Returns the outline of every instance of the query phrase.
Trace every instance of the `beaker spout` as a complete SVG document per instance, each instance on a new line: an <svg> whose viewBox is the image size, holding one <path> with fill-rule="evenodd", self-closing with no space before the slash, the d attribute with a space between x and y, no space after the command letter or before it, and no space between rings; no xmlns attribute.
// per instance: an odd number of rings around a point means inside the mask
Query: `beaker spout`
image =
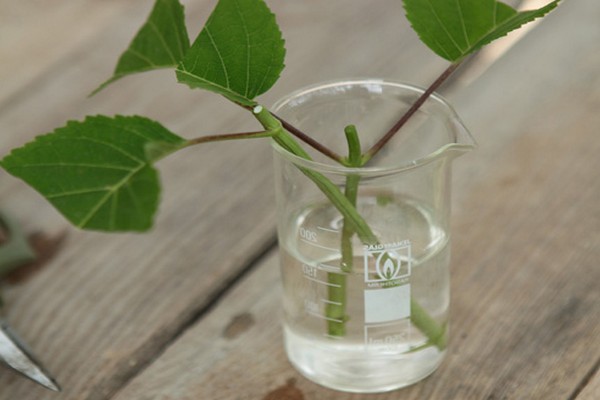
<svg viewBox="0 0 600 400"><path fill-rule="evenodd" d="M476 148L477 144L475 140L465 125L458 116L456 116L449 120L450 127L449 127L453 137L450 138L450 142L445 146L443 152L452 157L457 157Z"/></svg>

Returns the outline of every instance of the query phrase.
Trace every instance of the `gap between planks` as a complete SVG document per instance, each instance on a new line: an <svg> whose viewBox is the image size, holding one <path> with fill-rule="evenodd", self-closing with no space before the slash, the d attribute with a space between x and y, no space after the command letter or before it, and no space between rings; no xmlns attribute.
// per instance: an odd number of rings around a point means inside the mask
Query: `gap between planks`
<svg viewBox="0 0 600 400"><path fill-rule="evenodd" d="M600 376L597 376L596 375L600 370L600 357L596 363L584 377L574 390L567 400L583 400L592 399L594 395L593 391L598 389L591 386L595 384L594 380L595 375L597 379L595 380L600 381ZM583 391L591 387L592 392L588 395L587 391ZM582 395L582 397L579 396Z"/></svg>
<svg viewBox="0 0 600 400"><path fill-rule="evenodd" d="M112 392L108 393L106 399L112 399L135 378L146 370L156 360L188 330L199 322L214 309L215 309L222 300L226 298L229 294L237 285L241 281L255 270L267 259L270 253L276 250L277 246L277 239L275 235L272 235L259 250L249 258L247 264L242 267L237 274L228 276L221 287L217 288L198 309L185 320L179 326L168 339L153 348L152 354L147 355L143 361L139 362L122 376L120 384L114 386Z"/></svg>

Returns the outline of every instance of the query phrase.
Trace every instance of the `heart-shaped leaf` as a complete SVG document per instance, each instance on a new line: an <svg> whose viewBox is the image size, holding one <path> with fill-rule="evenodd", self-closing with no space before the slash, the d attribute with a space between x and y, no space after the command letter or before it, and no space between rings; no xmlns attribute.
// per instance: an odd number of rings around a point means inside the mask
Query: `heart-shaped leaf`
<svg viewBox="0 0 600 400"><path fill-rule="evenodd" d="M510 6L495 0L404 0L406 15L411 24L421 39L429 48L442 57L453 62L458 61L473 52L496 39L501 37L527 23L545 15L556 7L560 0L556 0L537 10L518 12Z"/></svg>
<svg viewBox="0 0 600 400"><path fill-rule="evenodd" d="M185 140L169 131L158 123L139 116L117 116L113 118L103 116L87 117L83 122L73 121L49 134L38 137L35 141L13 151L0 162L1 166L11 174L22 179L45 197L70 221L78 227L94 230L119 231L144 231L151 227L154 214L157 208L160 188L156 170L151 166L152 162L185 145ZM148 151L148 147L154 147L154 151Z"/></svg>
<svg viewBox="0 0 600 400"><path fill-rule="evenodd" d="M194 88L203 88L220 94L237 103L250 106L256 104L252 99L268 90L277 80L284 67L285 48L281 33L273 15L263 0L220 0L200 33L177 70L178 81Z"/></svg>
<svg viewBox="0 0 600 400"><path fill-rule="evenodd" d="M120 57L112 77L97 88L92 94L96 93L111 83L127 75L152 70L164 68L175 68L183 59L190 45L184 18L184 9L178 0L157 0L148 19L138 32L127 49Z"/></svg>

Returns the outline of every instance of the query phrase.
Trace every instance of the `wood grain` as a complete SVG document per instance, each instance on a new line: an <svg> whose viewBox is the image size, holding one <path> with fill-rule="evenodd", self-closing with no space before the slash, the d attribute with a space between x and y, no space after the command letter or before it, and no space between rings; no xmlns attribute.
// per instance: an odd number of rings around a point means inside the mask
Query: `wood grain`
<svg viewBox="0 0 600 400"><path fill-rule="evenodd" d="M0 110L9 103L25 93L33 90L48 74L61 69L64 61L72 57L73 53L84 50L92 37L97 35L121 15L131 17L147 8L142 0L124 2L83 0L75 2L60 0L50 2L38 0L26 0L18 2L0 1L0 83Z"/></svg>
<svg viewBox="0 0 600 400"><path fill-rule="evenodd" d="M65 390L61 395L49 393L5 369L0 369L0 399L106 399L153 361L216 301L218 297L252 262L274 243L274 205L272 197L270 148L265 141L218 144L187 150L158 164L163 180L164 195L156 228L147 235L111 235L75 231L32 190L0 171L0 205L18 217L28 231L39 230L49 234L68 230L67 244L52 262L21 285L4 286L8 309L8 319L56 376ZM69 119L80 119L87 114L142 114L159 120L168 128L187 137L257 129L256 123L243 112L219 97L174 84L172 72L159 71L128 78L88 100L86 95L109 75L116 60L146 16L151 2L140 0L126 6L115 1L95 2L93 8L72 5L67 1L38 11L39 19L49 23L57 11L60 15L57 33L40 39L49 54L56 47L69 48L52 60L41 57L44 64L33 70L16 71L18 84L0 92L0 154L64 123ZM410 32L397 1L384 0L376 8L366 3L349 7L344 0L283 2L273 4L288 44L288 68L279 84L263 101L268 104L290 90L314 81L350 76L384 76L426 83L444 67L445 62L434 59ZM186 9L192 38L197 33L215 2L186 1ZM27 63L34 56L28 52L10 47L2 49L2 55ZM393 44L410 56L405 64L386 49ZM73 21L86 31L85 39L69 34ZM110 9L103 18L87 15L104 6ZM33 9L38 2L20 2ZM242 336L234 326L231 337ZM4 25L3 32L17 28ZM44 24L36 35L43 35Z"/></svg>
<svg viewBox="0 0 600 400"><path fill-rule="evenodd" d="M600 235L600 189L596 172L600 170L600 143L597 139L597 128L600 124L600 56L596 50L600 38L599 9L593 0L567 2L469 88L452 98L478 137L482 148L458 162L454 222L452 337L448 359L431 378L402 391L372 396L368 399L548 399L596 398L598 378L582 389L600 359L599 283ZM202 398L218 400L270 399L277 395L306 400L361 399L365 397L326 390L300 377L286 361L275 316L280 305L276 285L275 256L269 257L208 316L200 321L115 397L119 399L184 400ZM255 323L231 340L222 335L237 316L251 314Z"/></svg>
<svg viewBox="0 0 600 400"><path fill-rule="evenodd" d="M596 400L600 398L600 375L597 371L590 381L586 381L582 382L582 392L577 395L576 400Z"/></svg>

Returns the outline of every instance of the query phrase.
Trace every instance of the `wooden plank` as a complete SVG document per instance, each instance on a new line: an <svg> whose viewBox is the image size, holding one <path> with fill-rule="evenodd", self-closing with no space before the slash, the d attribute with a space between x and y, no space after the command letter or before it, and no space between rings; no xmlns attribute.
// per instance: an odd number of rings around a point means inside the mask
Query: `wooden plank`
<svg viewBox="0 0 600 400"><path fill-rule="evenodd" d="M298 380L298 376L286 362L279 327L280 298L281 286L279 281L278 258L276 252L271 252L260 266L231 291L225 300L196 326L184 335L177 343L118 395L115 399L152 399L156 400L177 399L209 399L213 400L236 399L261 399L268 393L285 384L290 378Z"/></svg>
<svg viewBox="0 0 600 400"><path fill-rule="evenodd" d="M584 386L583 390L577 395L576 400L596 400L600 398L600 373L596 371L596 373L589 382L583 382Z"/></svg>
<svg viewBox="0 0 600 400"><path fill-rule="evenodd" d="M23 284L5 287L10 321L58 378L65 391L60 395L46 392L4 369L0 370L0 399L105 399L160 354L254 258L274 243L274 203L271 195L270 148L263 140L241 143L218 144L187 150L174 158L159 163L165 191L157 226L149 235L111 235L73 231L36 193L1 171L0 176L0 204L21 219L26 228L52 234L66 229L70 232L66 247L53 261ZM1 154L41 133L90 113L149 115L185 137L257 129L257 125L245 113L216 96L173 84L172 72L162 71L128 78L93 98L84 100L95 84L103 81L147 13L141 12L133 18L126 14L97 29L85 45L69 44L76 49L57 62L61 68L47 69L35 88L26 87L0 109ZM444 62L436 60L410 36L397 39L410 30L403 21L397 0L386 0L377 8L364 3L349 8L344 0L325 2L313 0L305 2L283 2L273 5L283 27L288 45L288 68L277 87L263 99L268 104L287 91L312 81L348 75L374 75L376 71L425 83L443 69ZM192 36L196 34L215 2L185 2ZM388 47L371 45L384 36L386 45L401 42L401 48L412 55L408 68L391 62ZM347 55L350 44L361 50ZM27 52L21 62L29 61Z"/></svg>
<svg viewBox="0 0 600 400"><path fill-rule="evenodd" d="M455 96L456 104L480 139L481 149L459 162L454 223L452 332L449 357L432 377L400 392L368 396L373 399L543 399L569 399L600 358L598 308L600 297L597 287L600 276L596 261L600 258L600 187L598 180L600 142L596 137L600 108L599 54L595 51L600 35L597 19L599 11L594 0L565 3L465 93ZM118 400L149 399L159 400L208 398L218 400L270 399L357 400L365 397L326 390L300 377L286 361L275 316L280 305L276 288L276 264L274 255L232 292L212 313L198 323L114 398Z"/></svg>
<svg viewBox="0 0 600 400"><path fill-rule="evenodd" d="M118 18L131 17L137 13L145 13L148 6L141 0L125 2L101 2L90 0L76 1L60 0L46 1L22 0L17 2L5 1L0 2L0 75L0 108L14 96L18 95L24 88L34 89L39 77L51 69L60 67L60 62L71 53L86 47L88 41L108 24Z"/></svg>

